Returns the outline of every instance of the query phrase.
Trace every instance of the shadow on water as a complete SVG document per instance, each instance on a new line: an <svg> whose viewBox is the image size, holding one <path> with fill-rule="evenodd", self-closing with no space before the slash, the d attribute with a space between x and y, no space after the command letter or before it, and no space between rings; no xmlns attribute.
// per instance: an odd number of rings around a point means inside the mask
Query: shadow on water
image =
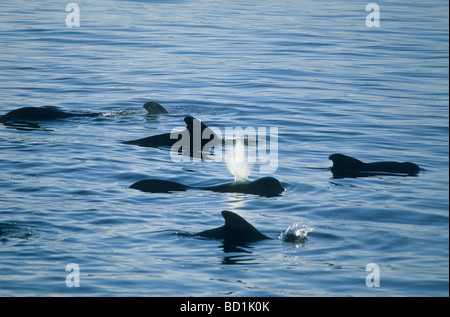
<svg viewBox="0 0 450 317"><path fill-rule="evenodd" d="M5 243L11 240L15 240L17 239L22 240L26 240L34 238L39 236L38 232L35 230L23 227L20 225L16 223L0 223L0 241Z"/></svg>

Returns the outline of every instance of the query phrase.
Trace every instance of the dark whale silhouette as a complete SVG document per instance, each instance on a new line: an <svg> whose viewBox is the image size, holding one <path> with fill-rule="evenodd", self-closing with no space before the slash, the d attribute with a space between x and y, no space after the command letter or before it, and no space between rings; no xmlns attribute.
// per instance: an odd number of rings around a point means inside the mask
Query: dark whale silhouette
<svg viewBox="0 0 450 317"><path fill-rule="evenodd" d="M8 126L17 127L21 127L24 125L30 128L39 128L39 125L34 122L54 120L57 119L63 119L73 117L94 117L102 115L102 113L79 113L69 112L50 107L23 107L11 111L0 117L0 122ZM155 102L147 102L142 106L147 110L148 114L153 114L168 113L162 106Z"/></svg>
<svg viewBox="0 0 450 317"><path fill-rule="evenodd" d="M247 246L247 243L257 242L263 240L272 239L259 231L252 225L236 213L229 211L222 211L221 213L225 221L224 225L220 227L203 231L193 234L178 233L179 235L209 238L223 240L224 252L248 252L242 249L236 248L236 246ZM292 230L295 225L290 227L278 238L286 242L297 243L306 243L308 231Z"/></svg>
<svg viewBox="0 0 450 317"><path fill-rule="evenodd" d="M230 211L222 211L221 213L226 223L222 226L214 229L206 230L192 235L195 236L225 240L226 242L239 244L249 242L256 242L261 240L270 239L270 238L260 232L243 218L237 214Z"/></svg>
<svg viewBox="0 0 450 317"><path fill-rule="evenodd" d="M156 115L154 114L164 114L168 113L168 111L162 107L159 103L151 101L149 102L147 102L142 106L147 110L148 114Z"/></svg>
<svg viewBox="0 0 450 317"><path fill-rule="evenodd" d="M130 188L153 193L167 193L175 191L185 191L189 189L193 189L208 190L216 192L229 192L251 194L267 197L272 197L281 194L285 189L277 179L272 177L264 177L251 182L243 181L223 184L215 186L205 187L191 187L175 182L170 181L153 179L141 180L131 185Z"/></svg>
<svg viewBox="0 0 450 317"><path fill-rule="evenodd" d="M331 170L334 178L357 177L380 175L414 176L418 174L421 169L418 165L410 162L399 162L387 161L371 163L365 163L357 159L341 154L333 154L328 157L333 163Z"/></svg>
<svg viewBox="0 0 450 317"><path fill-rule="evenodd" d="M52 108L40 107L24 107L17 109L13 110L0 117L0 123L3 123L17 121L44 121L58 119L62 119L72 117L93 117L98 116L102 113L73 113L67 112Z"/></svg>
<svg viewBox="0 0 450 317"><path fill-rule="evenodd" d="M185 151L181 153L193 157L203 158L203 153L201 152L205 149L205 145L210 146L206 151L210 150L211 147L221 141L219 137L214 132L198 119L189 116L184 118L186 125L186 129L182 131L181 130L177 136L177 132L171 139L171 133L167 133L124 142L124 144L128 144L137 145L143 147L172 147L178 143L180 146L180 151Z"/></svg>

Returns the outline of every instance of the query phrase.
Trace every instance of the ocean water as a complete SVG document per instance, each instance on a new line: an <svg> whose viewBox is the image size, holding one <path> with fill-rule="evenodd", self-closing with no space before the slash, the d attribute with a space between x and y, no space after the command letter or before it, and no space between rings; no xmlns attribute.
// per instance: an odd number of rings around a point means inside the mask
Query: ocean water
<svg viewBox="0 0 450 317"><path fill-rule="evenodd" d="M22 106L50 106L72 111L101 112L100 117L63 119L41 123L41 129L20 130L0 125L0 296L425 296L449 296L449 238L448 1L390 1L379 3L380 27L368 27L365 1L204 1L198 0L140 1L123 0L97 1L78 0L80 27L66 26L66 4L60 1L0 1L0 115ZM267 174L267 163L257 161L247 173L249 181L266 176L277 177L286 187L286 191L275 197L193 190L173 193L145 193L128 188L134 182L148 178L170 180L189 185L205 186L233 181L234 175L224 162L174 161L167 150L121 144L125 141L167 132L184 125L183 117L192 116L224 132L226 127L278 128L277 166ZM412 161L424 169L415 177L383 176L333 179L328 155L339 152L366 161ZM221 241L180 235L222 226L221 210L235 211L272 239L229 249ZM287 242L278 238L291 225L309 232L304 242ZM142 106L146 101L157 101L169 111L167 115L148 116ZM79 285L74 285L76 271L65 270L71 262L79 268Z"/></svg>

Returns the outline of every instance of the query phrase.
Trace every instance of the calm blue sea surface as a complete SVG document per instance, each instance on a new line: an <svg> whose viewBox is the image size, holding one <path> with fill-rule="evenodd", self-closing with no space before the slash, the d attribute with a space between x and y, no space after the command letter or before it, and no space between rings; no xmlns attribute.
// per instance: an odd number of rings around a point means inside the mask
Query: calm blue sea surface
<svg viewBox="0 0 450 317"><path fill-rule="evenodd" d="M380 27L366 27L366 1L317 1L303 0L231 1L173 0L165 1L79 0L80 27L66 27L66 2L50 1L0 1L0 115L22 106L52 106L67 110L104 113L99 117L62 119L43 123L40 130L23 131L0 125L0 296L449 296L449 84L448 1L384 1L380 4ZM235 179L225 162L174 162L166 150L121 144L125 141L167 132L184 125L183 118L189 114L222 131L227 127L278 127L277 169L268 175L258 162L253 166L249 180L271 175L285 184L287 189L281 196L269 198L250 195L193 190L168 194L145 193L127 188L134 182L148 178L170 180L189 185L213 185ZM366 161L412 161L425 169L416 177L382 176L332 179L328 155L339 152ZM272 239L229 250L218 240L190 237L178 233L193 233L223 225L222 210L235 211ZM294 224L310 231L304 244L280 241L280 234ZM141 106L148 101L158 101L170 114L149 117ZM78 264L80 287L67 287L68 263ZM367 287L368 263L378 264L380 287Z"/></svg>

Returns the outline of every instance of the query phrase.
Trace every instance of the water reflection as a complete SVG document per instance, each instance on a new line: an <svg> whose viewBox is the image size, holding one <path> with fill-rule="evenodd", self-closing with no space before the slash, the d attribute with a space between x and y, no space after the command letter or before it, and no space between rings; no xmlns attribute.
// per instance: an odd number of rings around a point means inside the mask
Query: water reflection
<svg viewBox="0 0 450 317"><path fill-rule="evenodd" d="M5 127L11 129L15 129L19 131L54 131L54 130L42 127L37 123L31 122L19 121L16 121L12 122L4 122Z"/></svg>
<svg viewBox="0 0 450 317"><path fill-rule="evenodd" d="M235 243L234 241L230 241L224 240L219 247L225 253L242 253L240 254L235 254L225 255L222 259L221 264L230 265L238 265L255 264L259 264L255 262L255 257L250 255L254 253L247 249L253 249L251 243Z"/></svg>

